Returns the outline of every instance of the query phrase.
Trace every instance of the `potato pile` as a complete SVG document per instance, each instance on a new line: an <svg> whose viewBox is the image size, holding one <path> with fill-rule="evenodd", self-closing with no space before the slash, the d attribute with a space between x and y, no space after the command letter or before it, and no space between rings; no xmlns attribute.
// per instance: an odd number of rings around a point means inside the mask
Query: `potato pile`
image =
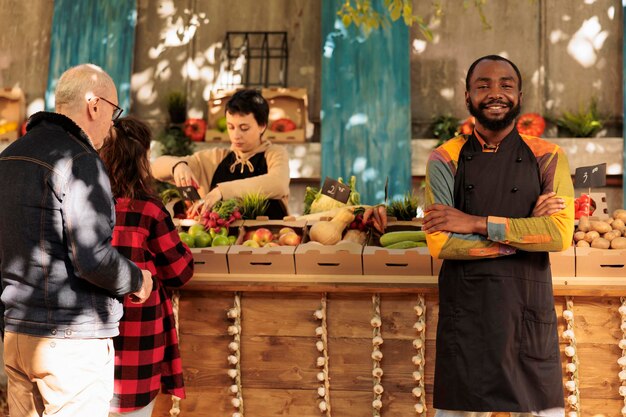
<svg viewBox="0 0 626 417"><path fill-rule="evenodd" d="M622 209L618 209L613 214L612 218L605 220L591 220L586 215L580 218L577 230L574 235L574 239L577 247L589 247L601 249L626 249L626 210Z"/></svg>

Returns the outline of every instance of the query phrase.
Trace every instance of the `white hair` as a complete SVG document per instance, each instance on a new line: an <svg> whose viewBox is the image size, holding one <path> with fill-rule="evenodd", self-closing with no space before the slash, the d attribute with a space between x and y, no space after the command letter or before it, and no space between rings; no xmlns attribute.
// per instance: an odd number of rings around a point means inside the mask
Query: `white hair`
<svg viewBox="0 0 626 417"><path fill-rule="evenodd" d="M60 106L72 109L83 103L91 97L105 94L115 89L115 85L112 79L103 69L96 65L87 63L75 66L65 71L58 80L55 91L55 108L58 110Z"/></svg>

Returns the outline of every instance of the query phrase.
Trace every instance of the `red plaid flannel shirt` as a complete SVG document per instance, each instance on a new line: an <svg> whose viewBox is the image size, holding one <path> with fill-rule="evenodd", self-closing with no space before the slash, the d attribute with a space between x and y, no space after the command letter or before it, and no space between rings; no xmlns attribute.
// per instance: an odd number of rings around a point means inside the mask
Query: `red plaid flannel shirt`
<svg viewBox="0 0 626 417"><path fill-rule="evenodd" d="M177 231L168 212L158 200L131 200L127 198L119 198L116 203L116 221L112 243L119 252L137 264L140 268L149 270L153 274L154 286L151 295L144 304L132 304L127 296L124 300L124 315L120 323L120 335L114 338L115 354L115 385L111 411L118 412L128 412L147 406L157 395L160 388L166 393L185 398L181 361L174 321L171 301L166 289L180 287L190 280L193 274L193 259L190 249L180 241Z"/></svg>

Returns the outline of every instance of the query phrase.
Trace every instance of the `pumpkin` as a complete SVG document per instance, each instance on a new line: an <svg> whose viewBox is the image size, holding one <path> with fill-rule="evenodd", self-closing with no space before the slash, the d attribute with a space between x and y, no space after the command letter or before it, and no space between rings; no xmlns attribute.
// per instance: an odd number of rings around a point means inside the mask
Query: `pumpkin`
<svg viewBox="0 0 626 417"><path fill-rule="evenodd" d="M271 131L280 132L289 132L295 130L297 126L296 125L291 119L286 118L282 118L274 121L270 124L269 128Z"/></svg>
<svg viewBox="0 0 626 417"><path fill-rule="evenodd" d="M536 113L527 113L520 116L517 122L517 129L520 134L538 137L542 135L545 129L546 125L545 119L540 115Z"/></svg>
<svg viewBox="0 0 626 417"><path fill-rule="evenodd" d="M190 118L185 121L184 128L184 135L193 141L203 141L205 137L205 132L207 128L206 122L202 119L198 119Z"/></svg>

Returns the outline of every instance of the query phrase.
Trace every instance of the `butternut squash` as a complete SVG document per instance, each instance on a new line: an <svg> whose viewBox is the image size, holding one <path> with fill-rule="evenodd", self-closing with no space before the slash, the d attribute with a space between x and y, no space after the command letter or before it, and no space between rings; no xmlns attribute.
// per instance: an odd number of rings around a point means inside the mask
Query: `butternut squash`
<svg viewBox="0 0 626 417"><path fill-rule="evenodd" d="M331 221L320 221L311 226L309 233L310 238L312 241L316 241L325 245L333 245L340 241L344 230L355 218L351 208L344 208L335 215Z"/></svg>

